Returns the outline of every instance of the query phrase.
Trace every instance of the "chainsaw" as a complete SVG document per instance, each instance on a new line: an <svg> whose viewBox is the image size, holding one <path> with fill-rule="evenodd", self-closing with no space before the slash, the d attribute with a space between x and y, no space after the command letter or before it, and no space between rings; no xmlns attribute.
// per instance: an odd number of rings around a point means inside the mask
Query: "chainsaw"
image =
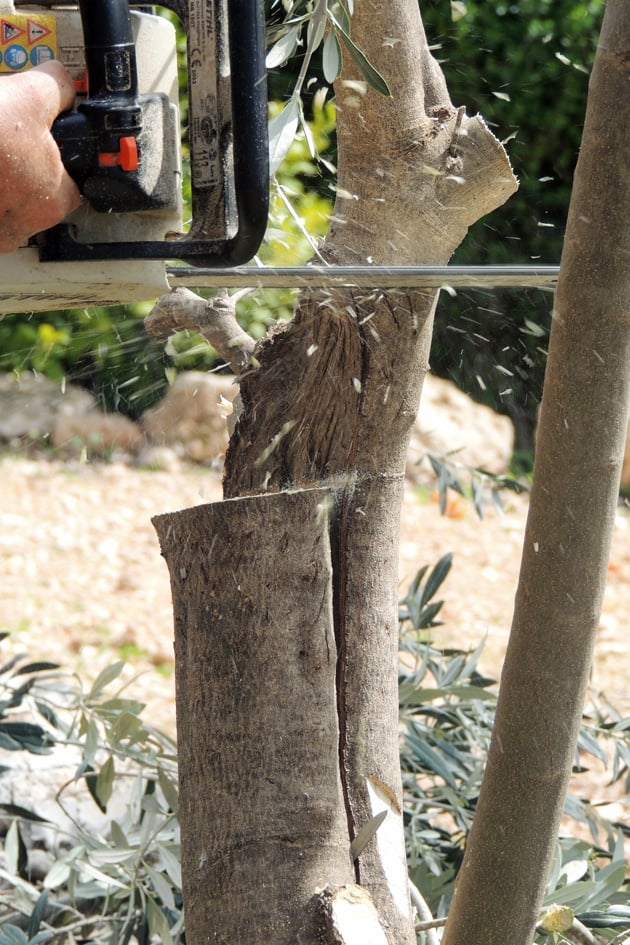
<svg viewBox="0 0 630 945"><path fill-rule="evenodd" d="M185 34L188 88L185 143L182 147L176 31L170 17L132 0L81 0L73 6L42 0L36 3L15 1L5 14L0 8L0 73L14 73L55 57L64 63L78 90L74 110L60 115L51 129L65 166L85 197L83 204L62 223L34 237L12 254L0 255L0 312L19 312L147 300L169 291L166 262L210 269L242 265L256 254L267 224L269 186L263 0L166 0L161 6L179 18ZM184 226L182 188L190 187L191 220Z"/></svg>

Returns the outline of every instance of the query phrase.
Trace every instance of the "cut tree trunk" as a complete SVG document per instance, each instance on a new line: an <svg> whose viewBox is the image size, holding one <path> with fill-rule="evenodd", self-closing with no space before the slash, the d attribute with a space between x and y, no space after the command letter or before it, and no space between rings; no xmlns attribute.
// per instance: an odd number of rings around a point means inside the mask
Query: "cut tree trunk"
<svg viewBox="0 0 630 945"><path fill-rule="evenodd" d="M436 293L409 291L363 293L345 290L301 293L294 319L262 341L240 379L242 408L226 459L225 504L159 518L156 523L171 576L176 619L177 701L184 854L184 887L189 945L214 941L234 945L345 942L338 916L349 908L366 915L366 896L372 898L384 942L408 945L416 941L407 886L398 739L397 652L398 535L406 450L426 371ZM416 0L355 0L352 38L388 81L391 99L371 90L349 62L337 84L339 165L338 196L323 254L332 262L445 264L472 222L505 201L517 186L504 151L479 118L468 118L450 103L441 72L429 53ZM299 649L318 654L328 689L317 696L304 676ZM307 556L330 541L330 565L318 564L318 582L304 581ZM304 844L300 840L295 798L308 796L328 814L318 819L304 801ZM242 709L242 689L253 680L269 697ZM360 842L374 817L386 811L385 819L365 846ZM335 886L362 886L361 894L336 895ZM314 752L321 758L322 773L303 761ZM301 586L305 599L298 610L291 601ZM229 886L229 905L213 890ZM265 637L264 658L256 659L261 636ZM269 825L265 820L271 795L274 802ZM325 881L315 913L313 897ZM318 867L330 858L327 877ZM201 857L207 848L221 855Z"/></svg>
<svg viewBox="0 0 630 945"><path fill-rule="evenodd" d="M575 176L554 309L532 491L514 619L504 668L488 765L444 937L444 945L530 945L542 900L573 761L604 590L630 403L630 184L627 145L630 110L630 4L625 0L608 0L590 84L582 145Z"/></svg>
<svg viewBox="0 0 630 945"><path fill-rule="evenodd" d="M317 889L354 882L338 761L338 728L335 690L336 654L332 614L332 574L326 491L303 490L210 505L156 518L155 523L170 568L174 605L182 865L186 894L186 941L194 943L297 942L302 933L313 941Z"/></svg>

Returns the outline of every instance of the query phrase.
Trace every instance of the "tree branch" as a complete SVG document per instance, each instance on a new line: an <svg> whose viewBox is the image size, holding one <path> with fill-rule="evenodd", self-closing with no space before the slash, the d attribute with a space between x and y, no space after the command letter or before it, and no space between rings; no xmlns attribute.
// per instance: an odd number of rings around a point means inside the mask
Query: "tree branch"
<svg viewBox="0 0 630 945"><path fill-rule="evenodd" d="M206 300L184 287L178 287L160 299L144 321L146 331L156 339L166 339L170 333L187 329L198 332L210 343L227 362L235 374L239 374L249 362L254 351L255 341L239 324L236 318L236 302L251 289L244 289L230 296L226 290L219 291L214 298Z"/></svg>
<svg viewBox="0 0 630 945"><path fill-rule="evenodd" d="M430 910L420 891L410 879L408 881L411 900L412 904L415 908L420 921L415 923L415 927L416 931L426 931L426 945L439 945L439 939L435 930L442 927L446 924L446 918L434 919Z"/></svg>

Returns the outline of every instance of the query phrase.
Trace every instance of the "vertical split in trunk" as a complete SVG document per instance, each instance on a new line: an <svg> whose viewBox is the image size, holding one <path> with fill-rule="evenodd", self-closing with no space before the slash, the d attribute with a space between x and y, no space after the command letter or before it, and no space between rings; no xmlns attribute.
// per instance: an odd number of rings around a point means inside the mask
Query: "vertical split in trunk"
<svg viewBox="0 0 630 945"><path fill-rule="evenodd" d="M322 298L306 296L293 321L276 332L257 352L258 368L241 381L243 409L226 458L225 491L229 496L255 493L262 483L273 489L303 488L312 483L327 483L331 491L331 523L335 634L338 652L337 691L340 778L348 824L348 845L373 817L385 810L388 816L356 861L356 880L369 891L392 943L411 943L415 940L407 886L398 737L397 657L398 538L407 442L417 409L427 358L436 294L411 292L377 293L365 296L343 291Z"/></svg>

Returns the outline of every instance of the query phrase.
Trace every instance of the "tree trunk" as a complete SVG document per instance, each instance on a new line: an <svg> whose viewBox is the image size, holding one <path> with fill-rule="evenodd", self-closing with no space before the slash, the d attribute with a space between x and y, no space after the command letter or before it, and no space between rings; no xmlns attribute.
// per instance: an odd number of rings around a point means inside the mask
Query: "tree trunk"
<svg viewBox="0 0 630 945"><path fill-rule="evenodd" d="M575 752L605 581L630 401L630 180L627 167L627 130L630 119L629 78L630 6L626 0L608 0L590 85L581 152L576 171L557 288L530 507L514 620L501 681L499 704L485 778L445 934L443 945L531 945Z"/></svg>
<svg viewBox="0 0 630 945"><path fill-rule="evenodd" d="M226 458L225 496L239 499L220 505L221 526L211 512L183 513L156 521L171 574L176 619L177 691L183 838L193 851L183 863L188 945L225 940L230 944L313 945L317 941L347 942L337 918L348 908L363 916L371 895L381 931L368 940L408 945L416 941L407 887L398 742L397 647L398 531L408 436L417 411L426 366L437 293L336 291L302 294L293 320L263 340L239 382L243 406ZM445 264L473 221L505 201L516 185L503 149L479 118L469 118L451 106L440 70L429 54L416 0L355 0L352 38L387 80L393 97L379 96L347 62L337 87L339 166L338 196L324 255L334 262ZM325 589L304 584L304 614L288 622L269 617L263 624L276 658L254 663L260 686L272 690L270 702L245 712L214 701L220 672L233 672L225 656L214 659L206 651L227 646L199 633L228 613L230 647L248 649L253 614L281 615L305 568L297 548L323 544L322 521L330 521L329 627L316 622ZM326 771L325 817L320 819L322 859L330 856L329 887L359 883L361 895L322 893L317 910L318 933L309 922L321 872L310 861L318 844L309 828L301 847L294 823L254 829L266 817L267 791L255 795L256 819L223 799L241 786L271 779L290 819L297 793L319 798L322 778L303 763L313 725L319 734L316 750ZM311 706L327 713L300 730L306 687L292 685L301 661L283 677L285 656L296 625L305 650L318 652L328 674L332 664L321 656L324 638L335 665L334 685ZM197 857L200 845L229 851L230 900L241 903L241 924L226 917L212 890L223 881L224 860ZM267 897L266 878L276 870L268 921L260 920L250 885ZM293 501L311 501L316 486L317 509L292 522ZM269 721L274 722L261 760L247 745L258 743ZM272 897L275 889L289 897L293 919L280 921L285 906ZM253 857L247 833L259 839L264 858ZM384 811L386 818L370 841L370 821ZM189 913L212 901L199 923ZM227 687L235 706L240 698L240 684ZM219 805L214 800L216 779L225 784ZM225 742L244 748L224 759ZM186 577L201 555L199 578ZM355 842L352 869L345 852ZM338 832L341 814L345 833L341 846ZM224 553L222 535L234 535ZM260 577L273 574L272 589ZM282 738L283 752L272 748Z"/></svg>
<svg viewBox="0 0 630 945"><path fill-rule="evenodd" d="M354 881L339 771L337 711L335 692L336 645L333 632L330 541L325 491L307 490L208 505L154 519L171 573L174 613L183 874L186 886L186 941L194 943L288 943L313 939L316 889Z"/></svg>

